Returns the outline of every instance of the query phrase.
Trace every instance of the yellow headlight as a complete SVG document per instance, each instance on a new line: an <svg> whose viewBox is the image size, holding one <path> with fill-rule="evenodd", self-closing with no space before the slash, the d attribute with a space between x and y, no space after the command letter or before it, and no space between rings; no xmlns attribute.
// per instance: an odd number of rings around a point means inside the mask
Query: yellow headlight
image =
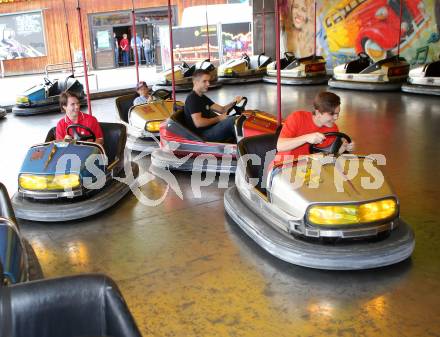
<svg viewBox="0 0 440 337"><path fill-rule="evenodd" d="M18 96L16 99L16 103L27 103L29 102L29 98L26 96Z"/></svg>
<svg viewBox="0 0 440 337"><path fill-rule="evenodd" d="M56 175L45 175L47 176L40 175L36 175L22 174L19 178L19 184L21 188L28 190L36 191L53 190L59 190L72 189L78 187L80 184L80 179L78 174Z"/></svg>
<svg viewBox="0 0 440 337"><path fill-rule="evenodd" d="M232 68L228 68L226 69L225 69L224 73L229 75L233 74L233 69Z"/></svg>
<svg viewBox="0 0 440 337"><path fill-rule="evenodd" d="M312 206L308 211L307 217L310 222L317 225L352 225L375 222L390 219L396 216L398 209L396 201L393 199L386 199L378 201L363 204L351 205L330 205L332 206L322 205Z"/></svg>
<svg viewBox="0 0 440 337"><path fill-rule="evenodd" d="M146 130L149 132L159 132L161 121L151 121L146 123Z"/></svg>

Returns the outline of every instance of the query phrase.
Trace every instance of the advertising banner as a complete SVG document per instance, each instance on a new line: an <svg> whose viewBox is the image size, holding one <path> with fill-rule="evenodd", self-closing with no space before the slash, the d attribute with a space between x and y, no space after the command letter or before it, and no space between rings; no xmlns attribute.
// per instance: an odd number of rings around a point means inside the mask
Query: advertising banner
<svg viewBox="0 0 440 337"><path fill-rule="evenodd" d="M41 10L36 12L21 13L0 15L0 60L6 60L24 58L46 56L46 50L44 34L44 24Z"/></svg>

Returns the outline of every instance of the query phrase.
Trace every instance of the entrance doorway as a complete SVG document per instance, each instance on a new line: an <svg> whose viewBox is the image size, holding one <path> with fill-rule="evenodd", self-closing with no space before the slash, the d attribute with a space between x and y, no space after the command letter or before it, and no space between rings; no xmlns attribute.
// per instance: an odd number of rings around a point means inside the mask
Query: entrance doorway
<svg viewBox="0 0 440 337"><path fill-rule="evenodd" d="M92 55L93 67L96 69L105 69L124 66L122 51L120 47L116 49L116 40L119 46L124 34L126 34L129 42L129 50L128 65L135 65L135 56L131 47L132 33L132 24L131 13L128 11L119 11L121 12L89 14L89 23L92 39ZM160 53L160 44L158 31L158 27L167 23L167 8L161 7L144 10L136 10L136 34L138 37L137 41L139 53L138 58L140 64L146 64L146 57L142 42L145 36L149 38L152 52L150 53L154 64L161 64Z"/></svg>

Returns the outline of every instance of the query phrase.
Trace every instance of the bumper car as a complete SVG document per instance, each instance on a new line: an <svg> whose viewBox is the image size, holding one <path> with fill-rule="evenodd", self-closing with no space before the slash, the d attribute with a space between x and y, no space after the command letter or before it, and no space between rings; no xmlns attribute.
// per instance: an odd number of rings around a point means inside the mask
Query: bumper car
<svg viewBox="0 0 440 337"><path fill-rule="evenodd" d="M378 91L389 91L400 90L402 84L407 78L409 71L409 63L402 57L398 56L394 56L375 62L365 53L360 53L356 59L345 64L340 65L334 68L333 78L329 80L328 85L333 88Z"/></svg>
<svg viewBox="0 0 440 337"><path fill-rule="evenodd" d="M125 125L117 123L100 123L104 136L104 146L94 143L95 135L86 127L78 124L74 124L68 127L68 132L73 132L74 140L69 142L61 141L55 141L55 128L51 129L47 135L45 143L36 145L30 148L23 162L18 178L19 189L14 195L12 201L14 209L18 218L34 221L49 222L59 222L83 218L100 212L112 206L130 191L130 187L116 178L123 178L129 168L136 179L138 175L138 164L125 162L124 153L127 138ZM84 136L79 134L79 128L88 130L90 135Z"/></svg>
<svg viewBox="0 0 440 337"><path fill-rule="evenodd" d="M202 69L210 71L211 77L209 89L213 89L219 87L223 84L217 81L218 79L217 74L217 70L213 64L209 60L205 60L190 66L185 62L180 65L174 66L175 86L175 92L182 92L191 91L193 87L192 78L193 73L197 69ZM172 90L172 70L168 69L161 74L164 79L153 86L153 90L164 89L170 91Z"/></svg>
<svg viewBox="0 0 440 337"><path fill-rule="evenodd" d="M303 58L296 58L293 53L286 52L285 57L281 59L281 84L292 85L309 85L326 83L328 79L326 72L326 63L323 57L314 55ZM267 66L267 75L263 77L263 82L275 84L277 83L277 75L276 62L274 61Z"/></svg>
<svg viewBox="0 0 440 337"><path fill-rule="evenodd" d="M422 94L433 95L440 95L440 60L434 62L423 65L414 69L410 70L408 79L408 83L402 84L402 91L410 93Z"/></svg>
<svg viewBox="0 0 440 337"><path fill-rule="evenodd" d="M132 316L122 295L114 281L104 275L92 274L49 279L14 285L9 287L0 287L0 323L2 336L25 337L77 337L81 336L100 337L108 336L119 337L141 337L140 332Z"/></svg>
<svg viewBox="0 0 440 337"><path fill-rule="evenodd" d="M12 107L12 112L16 115L24 116L50 112L59 112L59 97L62 92L67 90L76 93L80 98L81 105L85 105L87 104L82 84L75 78L71 75L62 80L57 80L51 81L47 78L44 78L44 83L32 87L27 90L16 98L16 105Z"/></svg>
<svg viewBox="0 0 440 337"><path fill-rule="evenodd" d="M20 233L13 209L5 186L0 182L0 288L5 285L9 285L43 278L42 270L35 253L28 241L24 239Z"/></svg>
<svg viewBox="0 0 440 337"><path fill-rule="evenodd" d="M219 66L218 71L218 76L220 81L224 84L229 84L250 83L257 82L261 81L266 72L267 65L271 62L271 58L263 54L250 56L250 58L247 54L243 54L243 56L239 59L231 60Z"/></svg>
<svg viewBox="0 0 440 337"><path fill-rule="evenodd" d="M374 158L345 154L337 155L343 137L350 141L348 136L339 132L331 134L337 138L327 149L311 148L311 152L324 151L334 155L313 154L282 164L275 163L269 170L265 169L275 156L277 140L277 135L263 135L242 139L238 145L239 161L235 177L236 185L228 189L224 196L225 210L235 223L263 249L280 259L293 264L316 269L344 270L368 269L391 265L407 259L412 253L415 244L414 235L411 229L399 216L399 203L398 198L384 179L381 186L370 186L364 189L365 177L372 177L365 168L374 164ZM354 178L349 178L343 166L352 160L357 161L359 170ZM246 155L257 158L251 161L239 160Z"/></svg>
<svg viewBox="0 0 440 337"><path fill-rule="evenodd" d="M183 106L183 102L177 101L175 108L171 99L171 92L163 89L155 90L151 95L154 98L153 102L133 106L133 101L137 94L124 95L117 98L115 103L118 111L120 121L127 127L128 135L126 146L128 149L145 153L150 153L159 146L159 128L161 123L170 116L173 110Z"/></svg>
<svg viewBox="0 0 440 337"><path fill-rule="evenodd" d="M151 155L151 161L154 166L167 169L184 171L207 172L235 172L237 163L236 160L237 146L235 140L228 143L208 142L201 137L186 127L183 108L173 113L160 127L160 148L153 151ZM256 110L245 110L247 99L245 98L243 104L232 108L238 116L235 121L235 131L237 140L250 136L267 133L274 133L278 127L276 118L272 115L268 113Z"/></svg>

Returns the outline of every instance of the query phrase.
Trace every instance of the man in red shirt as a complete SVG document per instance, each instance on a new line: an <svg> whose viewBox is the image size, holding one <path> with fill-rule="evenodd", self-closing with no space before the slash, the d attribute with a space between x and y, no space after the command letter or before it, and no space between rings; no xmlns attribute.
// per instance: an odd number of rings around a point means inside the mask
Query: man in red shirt
<svg viewBox="0 0 440 337"><path fill-rule="evenodd" d="M129 65L129 41L127 37L127 34L123 34L123 38L120 40L119 45L122 51L122 55L124 67Z"/></svg>
<svg viewBox="0 0 440 337"><path fill-rule="evenodd" d="M323 133L330 132L338 132L338 128L335 122L338 119L340 111L340 98L336 94L329 92L321 92L315 96L314 103L314 112L302 111L298 111L294 112L286 119L281 131L277 144L277 155L275 159L276 162L287 160L301 156L310 154L309 149L309 144L319 144L319 147L326 147L332 144L334 137L326 138ZM354 148L354 143L348 143L344 140L339 152L352 151Z"/></svg>
<svg viewBox="0 0 440 337"><path fill-rule="evenodd" d="M103 135L102 130L96 118L80 111L80 101L78 96L74 93L66 91L60 94L60 107L63 112L65 112L65 116L57 123L56 130L56 140L71 140L73 137L73 133L71 129L67 134L67 126L74 124L80 124L92 130L96 138L96 143L103 145ZM85 129L79 127L76 131L81 135L87 136L91 134Z"/></svg>

